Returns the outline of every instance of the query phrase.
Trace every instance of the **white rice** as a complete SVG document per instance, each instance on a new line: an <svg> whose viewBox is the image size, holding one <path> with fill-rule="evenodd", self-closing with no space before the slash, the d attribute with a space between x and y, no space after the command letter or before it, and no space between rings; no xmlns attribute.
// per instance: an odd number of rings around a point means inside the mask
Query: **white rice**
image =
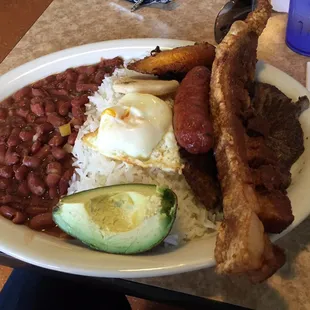
<svg viewBox="0 0 310 310"><path fill-rule="evenodd" d="M176 221L170 235L166 238L165 242L171 245L176 245L183 240L190 240L210 234L214 234L216 226L209 218L208 212L195 198L183 176L177 174L167 173L157 169L146 169L109 159L84 145L81 140L82 136L97 129L99 125L101 112L105 109L116 104L122 95L114 93L112 86L115 79L119 77L132 75L127 69L117 69L112 77L106 77L96 93L89 97L90 103L86 105L86 111L87 119L83 126L81 127L72 152L75 158L73 164L76 168L75 173L72 178L68 192L69 195L77 192L107 185L130 183L139 183L165 185L169 186L177 194L179 203Z"/></svg>

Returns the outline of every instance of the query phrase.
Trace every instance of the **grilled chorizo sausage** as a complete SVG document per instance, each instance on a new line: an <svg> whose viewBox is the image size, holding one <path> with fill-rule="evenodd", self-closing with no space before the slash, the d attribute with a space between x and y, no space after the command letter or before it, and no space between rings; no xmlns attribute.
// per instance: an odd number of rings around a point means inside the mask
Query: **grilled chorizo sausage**
<svg viewBox="0 0 310 310"><path fill-rule="evenodd" d="M209 88L211 73L206 67L201 66L197 66L187 73L180 86L177 92L174 104L174 113L173 122L175 134L178 144L192 154L205 153L211 149L213 145L213 129L209 111Z"/></svg>

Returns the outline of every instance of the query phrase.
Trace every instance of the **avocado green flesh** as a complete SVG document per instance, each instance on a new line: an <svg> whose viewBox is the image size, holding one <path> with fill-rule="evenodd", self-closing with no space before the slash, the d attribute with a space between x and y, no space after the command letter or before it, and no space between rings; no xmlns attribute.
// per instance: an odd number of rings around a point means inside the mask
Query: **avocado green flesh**
<svg viewBox="0 0 310 310"><path fill-rule="evenodd" d="M53 217L58 226L70 235L80 240L92 248L110 253L129 254L140 253L149 250L161 242L169 233L175 220L177 207L177 197L169 188L162 188L155 185L130 184L128 185L119 185L100 188L82 192L63 198L53 212Z"/></svg>

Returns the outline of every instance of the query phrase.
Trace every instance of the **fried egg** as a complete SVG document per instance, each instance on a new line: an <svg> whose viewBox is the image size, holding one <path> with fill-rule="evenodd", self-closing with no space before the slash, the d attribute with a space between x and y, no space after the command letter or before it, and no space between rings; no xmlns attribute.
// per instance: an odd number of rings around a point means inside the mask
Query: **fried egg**
<svg viewBox="0 0 310 310"><path fill-rule="evenodd" d="M82 139L84 143L109 158L122 161L140 166L144 168L151 167L159 168L166 171L172 171L181 173L183 167L181 161L177 144L174 134L172 124L172 111L170 106L163 100L153 95L138 93L130 93L123 96L119 101L117 105L107 108L102 112L99 127L95 132L84 135Z"/></svg>

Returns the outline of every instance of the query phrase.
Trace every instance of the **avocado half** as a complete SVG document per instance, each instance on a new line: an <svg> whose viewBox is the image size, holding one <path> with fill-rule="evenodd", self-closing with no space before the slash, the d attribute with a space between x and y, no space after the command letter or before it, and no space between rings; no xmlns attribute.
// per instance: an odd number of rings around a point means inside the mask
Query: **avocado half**
<svg viewBox="0 0 310 310"><path fill-rule="evenodd" d="M176 218L177 206L177 196L173 191L166 187L162 187L154 185L134 184L127 184L125 185L117 185L98 188L81 192L62 198L53 211L53 218L56 224L64 231L70 235L78 239L90 247L97 250L117 254L131 254L144 252L151 249L163 241L170 231Z"/></svg>

